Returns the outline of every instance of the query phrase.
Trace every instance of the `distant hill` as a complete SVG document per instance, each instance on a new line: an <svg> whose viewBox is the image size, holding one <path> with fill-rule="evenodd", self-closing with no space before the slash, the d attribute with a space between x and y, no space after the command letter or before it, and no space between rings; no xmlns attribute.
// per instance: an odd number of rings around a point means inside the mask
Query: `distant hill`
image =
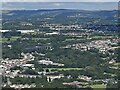
<svg viewBox="0 0 120 90"><path fill-rule="evenodd" d="M79 15L79 17L83 17L96 18L115 18L115 17L117 14L118 13L117 10L105 10L97 11L83 10L79 10L65 9L49 9L51 10L47 9L43 9L39 10L4 10L2 11L3 15L3 19L7 18L10 19L24 18L37 17L39 16L40 19L40 16L48 17L49 14L51 18L53 14L53 16L56 14L55 18L56 17L60 16L64 17L62 16L66 17L70 16Z"/></svg>
<svg viewBox="0 0 120 90"><path fill-rule="evenodd" d="M21 27L21 23L32 23L34 27L30 27L33 28L39 28L39 25L42 24L46 23L53 24L80 24L84 26L88 25L91 26L95 26L93 27L91 28L99 28L99 24L100 25L104 25L102 26L106 29L103 30L107 30L106 27L106 26L111 25L115 25L111 27L112 28L111 31L113 28L113 31L116 30L115 26L118 22L117 20L118 20L117 14L118 16L118 11L116 10L104 10L98 11L84 10L62 9L42 9L40 10L13 10L5 11L5 9L2 15L3 23L3 28L8 29L14 28L14 29L18 28L16 29L24 29L22 28ZM25 28L28 29L29 29L29 27ZM97 25L98 27L96 27Z"/></svg>

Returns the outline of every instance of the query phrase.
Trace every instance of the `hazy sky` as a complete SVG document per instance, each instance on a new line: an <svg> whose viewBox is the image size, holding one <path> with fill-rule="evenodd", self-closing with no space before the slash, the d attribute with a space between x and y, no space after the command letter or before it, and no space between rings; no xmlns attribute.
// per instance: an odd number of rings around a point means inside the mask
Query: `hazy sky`
<svg viewBox="0 0 120 90"><path fill-rule="evenodd" d="M119 2L119 0L2 0L3 3L4 2ZM1 0L0 0L0 1L1 1Z"/></svg>
<svg viewBox="0 0 120 90"><path fill-rule="evenodd" d="M87 10L117 10L118 8L118 3L116 2L66 2L68 3L64 2L10 2L6 3L3 3L2 5L2 9L6 10L5 9L9 10L7 9L13 9L11 10L15 9L19 9L22 10L20 9L24 10L22 9L26 10L30 10L41 9L72 9Z"/></svg>

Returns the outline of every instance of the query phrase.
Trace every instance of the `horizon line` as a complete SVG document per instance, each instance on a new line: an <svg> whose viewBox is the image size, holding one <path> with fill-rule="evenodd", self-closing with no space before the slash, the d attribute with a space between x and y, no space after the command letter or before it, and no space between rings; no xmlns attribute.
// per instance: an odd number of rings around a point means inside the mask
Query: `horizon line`
<svg viewBox="0 0 120 90"><path fill-rule="evenodd" d="M0 9L1 10L17 10L21 11L22 10L26 11L27 10L33 10L37 11L42 10L75 10L88 11L114 11L119 9L108 10L104 9L106 10L102 9L93 10L89 9L82 9L70 8L64 8L66 9L60 8L46 8L34 9L21 9L23 8L19 9L13 9L15 8L11 9L13 8L9 9Z"/></svg>

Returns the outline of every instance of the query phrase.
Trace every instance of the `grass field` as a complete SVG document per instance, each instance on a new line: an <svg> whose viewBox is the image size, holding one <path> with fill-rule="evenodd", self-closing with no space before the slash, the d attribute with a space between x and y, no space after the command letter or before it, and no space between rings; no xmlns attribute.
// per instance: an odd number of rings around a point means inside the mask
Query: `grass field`
<svg viewBox="0 0 120 90"><path fill-rule="evenodd" d="M96 85L91 85L90 87L94 88L92 89L95 90L107 90L105 89L106 87L106 86L102 84L98 84Z"/></svg>
<svg viewBox="0 0 120 90"><path fill-rule="evenodd" d="M55 70L60 71L65 70L63 71L72 70L82 70L82 68L44 68L47 69L54 71Z"/></svg>
<svg viewBox="0 0 120 90"><path fill-rule="evenodd" d="M15 41L19 38L23 39L20 37L14 37L14 36L10 38L0 38L0 42L4 42L2 43L6 42L10 42ZM51 39L49 38L32 38L33 41L46 40Z"/></svg>
<svg viewBox="0 0 120 90"><path fill-rule="evenodd" d="M105 39L114 38L114 36L93 36L90 38L95 39Z"/></svg>
<svg viewBox="0 0 120 90"><path fill-rule="evenodd" d="M47 40L51 38L32 38L32 40L36 41L43 40Z"/></svg>
<svg viewBox="0 0 120 90"><path fill-rule="evenodd" d="M0 38L0 42L4 42L2 43L7 42L15 41L19 38L22 38L20 37L16 37L14 36L10 38Z"/></svg>
<svg viewBox="0 0 120 90"><path fill-rule="evenodd" d="M67 39L64 41L73 41L77 40L78 41L83 40L81 41L86 40L88 40L83 38L79 39L73 39L75 38L71 39Z"/></svg>
<svg viewBox="0 0 120 90"><path fill-rule="evenodd" d="M116 66L120 66L120 63L115 63L114 65Z"/></svg>

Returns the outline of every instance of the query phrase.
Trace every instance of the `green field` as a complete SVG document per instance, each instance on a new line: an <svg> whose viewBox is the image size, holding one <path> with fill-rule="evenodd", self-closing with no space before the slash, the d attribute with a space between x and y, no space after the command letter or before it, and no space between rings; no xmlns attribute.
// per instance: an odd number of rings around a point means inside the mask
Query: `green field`
<svg viewBox="0 0 120 90"><path fill-rule="evenodd" d="M120 66L120 63L115 63L114 65L116 66Z"/></svg>
<svg viewBox="0 0 120 90"><path fill-rule="evenodd" d="M99 90L105 90L106 86L102 84L98 84L96 85L91 85L90 87L94 88L92 89L94 90L98 90L99 87Z"/></svg>
<svg viewBox="0 0 120 90"><path fill-rule="evenodd" d="M79 41L82 40L80 41L88 40L83 38L79 39L75 39L73 38L71 39L67 39L64 41L75 41L75 40Z"/></svg>
<svg viewBox="0 0 120 90"><path fill-rule="evenodd" d="M51 39L49 38L32 38L33 41L45 40Z"/></svg>
<svg viewBox="0 0 120 90"><path fill-rule="evenodd" d="M90 38L95 39L104 39L115 38L115 36L93 36Z"/></svg>
<svg viewBox="0 0 120 90"><path fill-rule="evenodd" d="M54 70L58 71L62 71L75 70L83 70L83 68L45 68L43 69L48 69L54 71Z"/></svg>
<svg viewBox="0 0 120 90"><path fill-rule="evenodd" d="M12 42L17 41L18 38L23 39L20 37L14 37L14 36L10 38L0 38L0 42L4 42L2 43L8 42ZM51 39L49 38L32 38L33 41L46 40Z"/></svg>
<svg viewBox="0 0 120 90"><path fill-rule="evenodd" d="M13 36L10 38L0 38L0 42L4 42L2 43L6 42L10 42L15 41L19 38L22 38L20 37Z"/></svg>

